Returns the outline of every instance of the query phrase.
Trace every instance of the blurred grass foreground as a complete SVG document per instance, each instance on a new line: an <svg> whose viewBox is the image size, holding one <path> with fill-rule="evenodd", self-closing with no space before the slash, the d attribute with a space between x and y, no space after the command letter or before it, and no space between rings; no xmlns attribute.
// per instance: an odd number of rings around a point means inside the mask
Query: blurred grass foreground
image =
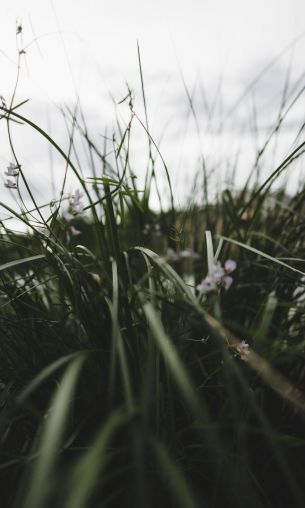
<svg viewBox="0 0 305 508"><path fill-rule="evenodd" d="M223 507L271 508L304 507L305 329L304 309L305 269L304 183L291 196L275 181L304 154L303 125L289 154L266 178L226 187L211 200L209 190L209 170L202 160L202 199L179 208L175 202L168 169L147 125L135 111L132 93L129 89L124 101L129 106L129 122L118 124L119 137L111 139L111 158L107 138L101 148L91 138L82 113L66 111L64 116L70 127L70 149L65 152L45 130L22 114L23 104L7 103L2 97L1 122L6 122L12 161L6 169L6 190L15 200L15 208L4 201L0 207L20 224L18 232L9 227L9 221L1 221L0 312L0 469L1 507L33 508L176 507L184 508ZM39 205L23 168L22 155L15 150L10 127L17 122L36 131L65 162L66 169L60 194L51 203ZM142 127L148 141L147 170L143 187L138 188L129 156L131 133L135 122ZM150 200L153 187L160 198L155 159L161 159L170 197L167 208L151 209ZM89 177L82 176L72 140L76 130L82 137L88 153ZM65 191L66 177L72 172L79 186L71 195ZM284 103L271 137L277 135L284 118ZM269 140L257 152L255 173ZM146 111L142 71L142 92Z"/></svg>

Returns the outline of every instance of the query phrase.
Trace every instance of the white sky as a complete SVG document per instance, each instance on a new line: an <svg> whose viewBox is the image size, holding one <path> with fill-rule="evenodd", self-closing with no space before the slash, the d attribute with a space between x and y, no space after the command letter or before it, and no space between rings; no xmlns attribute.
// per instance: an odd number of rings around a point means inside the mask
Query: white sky
<svg viewBox="0 0 305 508"><path fill-rule="evenodd" d="M136 93L136 109L143 116L136 42L140 44L151 130L157 141L165 133L160 147L166 159L176 186L182 197L185 184L195 172L195 163L202 150L209 161L210 153L226 154L228 146L236 151L240 141L236 136L253 110L253 103L257 108L258 124L264 135L276 117L286 72L291 62L290 90L304 69L305 37L299 39L295 46L278 60L232 113L233 122L237 130L233 141L231 127L219 137L207 129L207 116L199 86L204 87L208 103L221 96L216 114L218 121L229 111L255 76L299 35L305 30L305 0L297 0L175 0L1 0L0 35L0 60L1 70L0 93L9 102L16 76L16 21L23 23L23 32L18 44L27 50L22 59L18 98L31 100L21 111L44 127L48 126L47 113L50 118L52 133L63 146L67 147L67 137L56 106L66 104L73 105L77 93L80 97L89 127L96 133L102 134L106 126L111 129L115 116L111 96L118 102L126 93L126 80ZM48 147L22 126L14 131L14 142L34 188L41 193L42 201L52 197ZM192 119L186 120L188 105L179 68L182 72L190 91L196 83L198 96L196 106L200 129L200 143ZM279 158L288 150L296 132L295 124L304 118L304 99L291 113L284 136L285 149ZM5 128L0 126L1 143L0 162L4 167L12 158L5 136ZM146 139L134 139L138 165L142 165L141 154ZM247 151L256 151L252 134L246 141ZM55 157L55 173L62 176L63 166ZM6 200L7 189L0 188L0 201ZM125 114L124 105L119 108L119 114ZM40 178L43 166L44 189ZM221 163L211 158L211 164Z"/></svg>

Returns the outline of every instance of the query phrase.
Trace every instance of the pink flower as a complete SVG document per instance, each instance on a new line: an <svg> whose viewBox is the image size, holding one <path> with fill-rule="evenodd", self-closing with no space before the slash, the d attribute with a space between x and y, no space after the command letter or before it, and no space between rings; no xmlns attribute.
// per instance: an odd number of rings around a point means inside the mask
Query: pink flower
<svg viewBox="0 0 305 508"><path fill-rule="evenodd" d="M222 283L223 285L226 290L229 289L233 282L233 278L230 276L225 276L224 278L223 276Z"/></svg>
<svg viewBox="0 0 305 508"><path fill-rule="evenodd" d="M11 162L7 168L7 171L4 173L8 176L17 176L19 173L19 166L15 164L12 163Z"/></svg>
<svg viewBox="0 0 305 508"><path fill-rule="evenodd" d="M229 259L225 261L224 268L227 273L231 273L232 272L236 269L237 265L237 263L233 260L231 259Z"/></svg>
<svg viewBox="0 0 305 508"><path fill-rule="evenodd" d="M227 260L223 268L219 261L215 264L211 272L208 276L203 279L200 285L196 286L199 293L205 295L214 291L219 287L224 287L225 291L229 289L233 282L233 278L227 274L235 270L236 266L236 262L232 260Z"/></svg>
<svg viewBox="0 0 305 508"><path fill-rule="evenodd" d="M64 211L62 214L64 219L68 222L72 220L75 217L68 211Z"/></svg>
<svg viewBox="0 0 305 508"><path fill-rule="evenodd" d="M73 197L76 201L79 201L81 199L82 195L82 194L79 189L76 189L75 193Z"/></svg>
<svg viewBox="0 0 305 508"><path fill-rule="evenodd" d="M72 197L72 206L71 204L72 211L74 215L82 213L84 209L84 205L82 201L81 200L82 195L78 188Z"/></svg>
<svg viewBox="0 0 305 508"><path fill-rule="evenodd" d="M247 361L248 358L247 357L249 354L249 344L246 343L245 340L242 340L239 345L236 346L236 349L239 354L240 354L240 358L245 361Z"/></svg>
<svg viewBox="0 0 305 508"><path fill-rule="evenodd" d="M72 207L72 211L73 209L74 214L81 214L83 212L84 208L84 204L82 202L78 202L80 203L74 204Z"/></svg>
<svg viewBox="0 0 305 508"><path fill-rule="evenodd" d="M5 187L11 188L12 189L16 189L17 187L17 183L9 179L8 178L6 184L5 182Z"/></svg>
<svg viewBox="0 0 305 508"><path fill-rule="evenodd" d="M222 267L220 262L218 261L214 267L212 274L213 279L214 277L215 282L221 282L221 281L225 274L224 271L223 267Z"/></svg>
<svg viewBox="0 0 305 508"><path fill-rule="evenodd" d="M204 280L202 280L201 284L197 285L197 289L201 295L202 294L205 295L216 290L216 284L211 277L207 276Z"/></svg>

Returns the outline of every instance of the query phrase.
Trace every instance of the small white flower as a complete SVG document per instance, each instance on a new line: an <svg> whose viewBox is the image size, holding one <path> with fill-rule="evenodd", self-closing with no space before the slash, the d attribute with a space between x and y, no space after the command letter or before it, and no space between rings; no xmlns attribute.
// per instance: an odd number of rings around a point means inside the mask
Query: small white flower
<svg viewBox="0 0 305 508"><path fill-rule="evenodd" d="M239 354L240 354L240 358L245 361L247 361L248 358L247 357L249 354L249 344L246 343L245 340L242 340L239 345L236 346L236 349Z"/></svg>
<svg viewBox="0 0 305 508"><path fill-rule="evenodd" d="M19 173L19 166L15 164L12 163L11 162L7 168L7 171L4 173L8 176L17 176Z"/></svg>
<svg viewBox="0 0 305 508"><path fill-rule="evenodd" d="M17 188L17 183L9 179L8 178L6 184L5 182L5 187L15 189Z"/></svg>

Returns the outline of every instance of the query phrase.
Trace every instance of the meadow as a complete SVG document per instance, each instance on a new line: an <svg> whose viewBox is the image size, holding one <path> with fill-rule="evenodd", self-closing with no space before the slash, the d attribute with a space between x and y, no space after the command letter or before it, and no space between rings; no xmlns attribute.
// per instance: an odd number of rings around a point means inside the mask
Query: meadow
<svg viewBox="0 0 305 508"><path fill-rule="evenodd" d="M303 126L296 134L296 143L286 158L264 179L248 179L242 187L236 182L209 199L209 167L201 163L202 201L189 200L187 205L177 208L166 163L144 120L140 118L134 106L132 91L128 89L124 102L129 106L130 120L124 125L119 123L117 136L111 140L111 159L107 139L101 147L93 141L82 114L69 110L65 112L70 129L70 150L64 151L50 134L22 113L23 104L1 102L1 122L6 122L12 161L7 168L7 192L15 195L20 207L18 211L2 201L1 209L23 225L16 233L5 219L1 222L0 311L0 469L2 507L38 508L171 507L190 508L217 507L280 508L304 506L304 429L305 407L304 365L305 243L304 208L305 184L289 195L284 185L277 185L277 180L302 158L305 144L302 140ZM65 162L67 174L72 172L79 182L73 194L66 193L65 178L57 200L39 206L23 169L22 154L17 154L10 136L11 124L17 121L36 131ZM129 157L130 138L134 123L140 124L147 138L147 167L144 187L139 189ZM150 203L152 188L158 189L155 160L161 159L170 197L167 209L153 210ZM76 131L82 136L91 164L91 177L82 177L73 148L73 136ZM284 119L284 104L270 139L279 133ZM268 142L257 152L256 164L248 173L257 171ZM26 204L20 189L27 189ZM144 84L142 93L146 111Z"/></svg>

